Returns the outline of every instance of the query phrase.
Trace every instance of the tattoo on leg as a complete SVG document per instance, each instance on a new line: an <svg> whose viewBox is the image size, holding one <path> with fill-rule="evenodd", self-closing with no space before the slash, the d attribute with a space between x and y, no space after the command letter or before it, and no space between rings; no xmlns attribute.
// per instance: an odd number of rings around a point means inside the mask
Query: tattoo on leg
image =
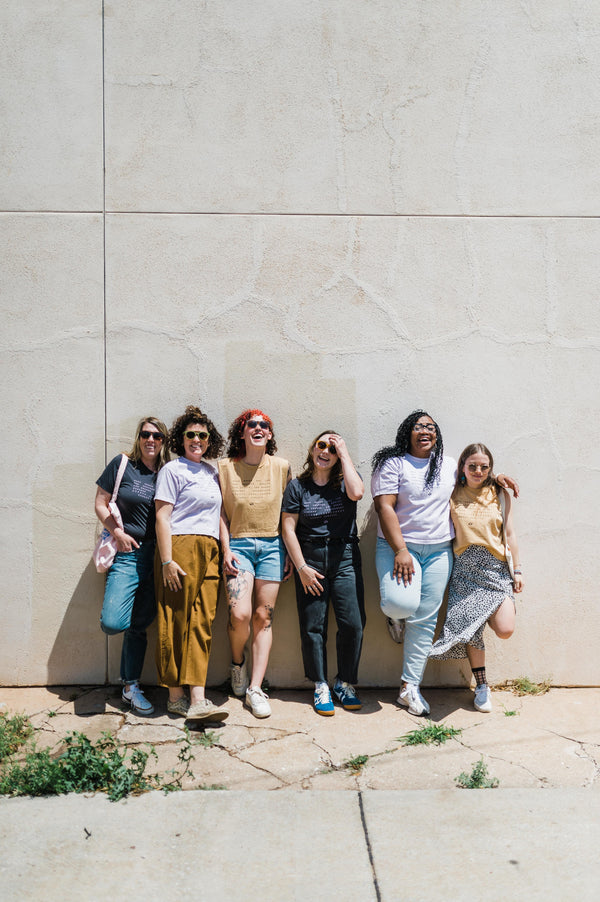
<svg viewBox="0 0 600 902"><path fill-rule="evenodd" d="M226 583L227 593L231 604L240 597L247 590L248 584L248 579L245 572L241 571L237 576L228 577Z"/></svg>
<svg viewBox="0 0 600 902"><path fill-rule="evenodd" d="M267 622L264 627L265 631L270 630L272 626L273 619L274 613L274 606L270 605L264 605L267 613Z"/></svg>

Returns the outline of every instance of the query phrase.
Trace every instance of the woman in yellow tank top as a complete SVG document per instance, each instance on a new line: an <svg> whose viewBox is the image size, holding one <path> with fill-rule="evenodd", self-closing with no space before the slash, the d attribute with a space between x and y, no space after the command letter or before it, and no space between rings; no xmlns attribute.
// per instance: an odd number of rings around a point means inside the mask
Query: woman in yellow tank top
<svg viewBox="0 0 600 902"><path fill-rule="evenodd" d="M517 543L512 521L510 495L497 484L493 474L493 457L485 445L477 443L466 447L459 458L456 484L450 500L451 515L456 534L453 547L455 560L449 587L447 616L441 635L431 648L430 657L439 659L468 658L476 681L474 705L477 710L487 713L493 708L485 670L484 626L487 622L499 638L506 639L513 634L515 622L514 593L521 593L523 583ZM510 571L508 561L510 556L514 569L514 577ZM505 496L501 502L500 492Z"/></svg>
<svg viewBox="0 0 600 902"><path fill-rule="evenodd" d="M219 478L223 499L222 515L226 521L227 529L221 529L224 573L229 607L228 630L232 656L231 683L234 695L245 698L245 703L256 717L268 717L271 713L269 702L262 688L272 642L272 621L280 583L291 574L291 566L281 538L281 507L284 490L292 475L288 461L274 455L277 449L272 420L259 409L243 411L231 425L228 436L227 457L218 461ZM244 649L252 631L252 672L248 674Z"/></svg>

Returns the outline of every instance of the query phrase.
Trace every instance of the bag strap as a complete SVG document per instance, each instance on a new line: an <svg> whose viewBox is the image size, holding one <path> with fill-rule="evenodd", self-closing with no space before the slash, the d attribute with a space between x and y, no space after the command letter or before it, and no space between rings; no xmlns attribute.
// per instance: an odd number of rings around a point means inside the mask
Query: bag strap
<svg viewBox="0 0 600 902"><path fill-rule="evenodd" d="M506 536L506 501L505 490L499 486L498 489L498 498L500 506L502 518L502 525L503 537L505 546L507 545Z"/></svg>
<svg viewBox="0 0 600 902"><path fill-rule="evenodd" d="M115 503L118 493L124 472L126 468L129 459L123 452L122 457L117 474L111 499L111 503Z"/></svg>

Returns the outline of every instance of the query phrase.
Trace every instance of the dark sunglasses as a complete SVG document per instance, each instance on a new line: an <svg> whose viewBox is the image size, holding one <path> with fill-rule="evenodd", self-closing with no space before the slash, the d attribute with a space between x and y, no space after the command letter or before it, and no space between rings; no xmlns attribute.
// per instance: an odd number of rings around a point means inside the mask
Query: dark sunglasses
<svg viewBox="0 0 600 902"><path fill-rule="evenodd" d="M205 431L195 431L189 430L184 433L185 438L189 440L194 440L196 437L201 440L207 440L209 437L209 433Z"/></svg>
<svg viewBox="0 0 600 902"><path fill-rule="evenodd" d="M163 441L164 437L163 433L157 432L152 432L147 430L143 430L139 432L140 438L147 440L151 438L157 441Z"/></svg>
<svg viewBox="0 0 600 902"><path fill-rule="evenodd" d="M263 429L270 429L270 423L264 420L257 421L259 420L249 420L246 424L248 428L253 429L259 427Z"/></svg>
<svg viewBox="0 0 600 902"><path fill-rule="evenodd" d="M335 446L322 440L318 440L315 444L316 448L320 450L324 450L327 449L332 455L337 455L337 452Z"/></svg>

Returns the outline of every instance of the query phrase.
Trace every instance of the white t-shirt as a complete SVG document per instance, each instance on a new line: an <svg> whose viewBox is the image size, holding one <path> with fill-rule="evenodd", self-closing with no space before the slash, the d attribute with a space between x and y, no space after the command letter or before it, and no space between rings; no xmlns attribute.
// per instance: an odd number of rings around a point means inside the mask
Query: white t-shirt
<svg viewBox="0 0 600 902"><path fill-rule="evenodd" d="M435 544L451 540L454 536L454 530L450 515L449 500L454 487L456 475L456 460L444 456L438 482L434 482L430 495L425 490L425 479L430 462L429 458L418 458L406 453L405 457L394 457L387 460L373 475L371 483L372 496L389 495L397 495L395 510L405 541L417 544ZM383 538L383 531L378 523L378 535Z"/></svg>
<svg viewBox="0 0 600 902"><path fill-rule="evenodd" d="M171 535L206 535L219 539L219 525L221 505L221 494L216 470L204 461L197 463L181 457L164 465L157 475L155 499L173 504L171 519Z"/></svg>

